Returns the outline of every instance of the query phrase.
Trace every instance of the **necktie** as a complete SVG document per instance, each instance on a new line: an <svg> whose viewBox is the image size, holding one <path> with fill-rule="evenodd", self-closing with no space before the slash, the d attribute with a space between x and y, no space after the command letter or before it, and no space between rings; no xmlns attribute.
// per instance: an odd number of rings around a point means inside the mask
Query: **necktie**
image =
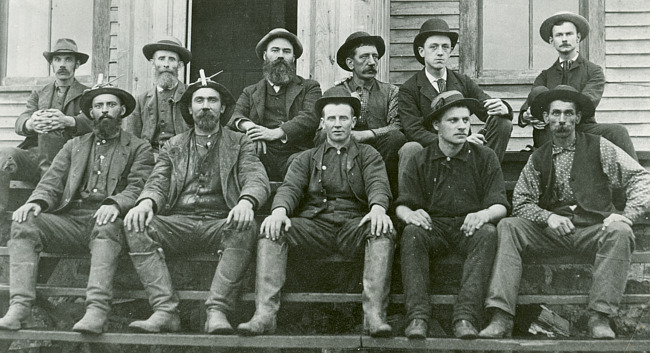
<svg viewBox="0 0 650 353"><path fill-rule="evenodd" d="M568 79L569 71L571 67L572 62L571 60L567 60L567 61L562 62L562 84L567 85L568 83Z"/></svg>
<svg viewBox="0 0 650 353"><path fill-rule="evenodd" d="M446 90L446 81L443 79L441 78L436 81L438 86L439 92L440 93L445 92Z"/></svg>

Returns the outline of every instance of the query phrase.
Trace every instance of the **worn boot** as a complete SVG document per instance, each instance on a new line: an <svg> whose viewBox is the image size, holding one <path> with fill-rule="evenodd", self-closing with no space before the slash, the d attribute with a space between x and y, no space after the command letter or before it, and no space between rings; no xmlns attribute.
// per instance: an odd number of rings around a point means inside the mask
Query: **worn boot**
<svg viewBox="0 0 650 353"><path fill-rule="evenodd" d="M610 325L610 319L606 314L602 313L592 310L590 310L590 316L588 322L588 327L590 336L595 339L605 339L610 340L615 339L616 336Z"/></svg>
<svg viewBox="0 0 650 353"><path fill-rule="evenodd" d="M149 302L155 312L146 320L134 321L128 326L137 331L148 333L169 332L180 331L180 319L178 311L179 299L175 291L173 290L171 276L167 267L162 249L156 251L148 252L130 253L131 259L149 298Z"/></svg>
<svg viewBox="0 0 650 353"><path fill-rule="evenodd" d="M498 308L493 308L493 315L490 322L488 326L477 335L482 338L507 338L512 336L513 324L513 316L510 314Z"/></svg>
<svg viewBox="0 0 650 353"><path fill-rule="evenodd" d="M280 292L285 282L288 251L288 246L268 239L261 239L258 243L256 273L256 310L252 319L248 322L240 324L237 329L240 334L245 335L252 335L273 334L276 330L276 316L280 306Z"/></svg>
<svg viewBox="0 0 650 353"><path fill-rule="evenodd" d="M236 303L243 278L248 267L252 256L251 252L244 249L228 248L223 251L223 254L218 264L211 286L208 300L206 302L207 319L205 325L205 332L209 334L233 334L234 330L227 318L226 314L232 311Z"/></svg>
<svg viewBox="0 0 650 353"><path fill-rule="evenodd" d="M118 258L122 248L120 244L113 241L102 239L97 239L90 242L91 262L89 277L86 294L86 312L83 318L73 326L72 330L75 331L90 334L100 334L106 330L108 325L108 314L110 310L110 302L113 296L113 278L118 266Z"/></svg>
<svg viewBox="0 0 650 353"><path fill-rule="evenodd" d="M385 238L373 238L368 241L365 252L365 260L363 278L363 284L362 303L364 314L364 327L372 337L389 337L392 332L392 328L386 321L386 311L388 304L391 279L391 272L394 249L394 245L391 239Z"/></svg>
<svg viewBox="0 0 650 353"><path fill-rule="evenodd" d="M36 297L36 282L38 259L38 254L35 250L35 246L31 241L24 239L12 239L8 244L10 259L10 305L6 314L0 321L0 329L7 330L19 330L24 322L28 319L31 313L32 305Z"/></svg>

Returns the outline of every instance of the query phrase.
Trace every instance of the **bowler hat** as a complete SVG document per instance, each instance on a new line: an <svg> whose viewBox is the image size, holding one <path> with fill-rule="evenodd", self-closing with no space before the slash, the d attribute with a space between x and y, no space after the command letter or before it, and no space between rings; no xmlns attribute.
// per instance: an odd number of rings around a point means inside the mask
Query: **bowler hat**
<svg viewBox="0 0 650 353"><path fill-rule="evenodd" d="M554 88L545 92L539 93L534 99L531 104L531 114L535 117L543 117L543 111L547 108L550 103L556 100L567 100L575 103L578 110L582 112L582 118L594 117L595 111L595 107L591 100L585 95L577 91L574 87L566 85L559 85Z"/></svg>
<svg viewBox="0 0 650 353"><path fill-rule="evenodd" d="M184 47L182 45L180 40L174 37L170 36L166 36L153 43L151 43L144 45L142 51L147 60L151 60L155 52L159 50L168 50L176 53L180 56L180 60L186 64L190 62L192 58L192 55L190 51Z"/></svg>
<svg viewBox="0 0 650 353"><path fill-rule="evenodd" d="M104 94L109 94L117 96L126 108L126 110L122 118L126 117L132 113L136 105L136 100L131 94L124 90L105 84L99 84L84 91L80 99L80 106L82 111L89 119L93 119L90 113L92 106L92 101L96 96Z"/></svg>
<svg viewBox="0 0 650 353"><path fill-rule="evenodd" d="M353 109L355 117L359 117L361 112L361 103L358 97L354 96L347 91L334 90L330 89L331 90L326 91L323 96L316 101L314 108L317 116L321 117L322 113L322 109L328 104L332 103L337 104L341 104L341 103L350 105Z"/></svg>
<svg viewBox="0 0 650 353"><path fill-rule="evenodd" d="M426 126L430 126L434 120L436 120L447 110L452 107L460 106L464 106L468 108L471 114L478 115L484 111L483 105L477 99L471 98L465 98L462 93L456 90L449 91L446 91L439 94L432 100L431 105L432 110L424 119L423 124Z"/></svg>
<svg viewBox="0 0 650 353"><path fill-rule="evenodd" d="M376 47L378 54L379 59L384 55L385 51L385 44L383 39L379 36L372 36L366 32L361 31L355 32L350 35L337 51L337 63L342 69L348 71L352 70L346 65L346 60L349 55L349 50L361 44L372 45Z"/></svg>
<svg viewBox="0 0 650 353"><path fill-rule="evenodd" d="M77 44L74 40L67 38L62 38L57 40L54 46L51 51L44 51L43 55L49 63L51 62L54 55L62 55L71 54L75 56L80 62L80 64L85 64L90 56L84 53L78 52Z"/></svg>
<svg viewBox="0 0 650 353"><path fill-rule="evenodd" d="M451 47L453 48L457 44L458 38L458 33L450 31L448 24L443 19L433 18L424 22L414 40L413 44L413 48L416 59L422 64L424 64L424 58L419 53L418 48L423 46L427 38L434 35L443 35L449 37L451 41Z"/></svg>
<svg viewBox="0 0 650 353"><path fill-rule="evenodd" d="M580 41L585 39L588 35L590 30L590 26L586 18L583 17L583 16L566 11L562 11L555 14L543 21L540 27L539 32L540 35L545 42L551 42L549 40L552 36L552 29L555 24L559 22L567 21L572 23L576 26L577 30L581 35Z"/></svg>
<svg viewBox="0 0 650 353"><path fill-rule="evenodd" d="M266 50L268 42L276 38L285 38L292 44L295 58L299 58L303 52L303 48L297 36L287 30L283 28L275 28L265 35L257 44L255 50L259 58L263 60L263 52Z"/></svg>
<svg viewBox="0 0 650 353"><path fill-rule="evenodd" d="M232 94L223 84L216 82L209 78L207 78L204 85L201 79L188 86L186 90L181 97L178 102L182 117L189 126L194 126L194 120L189 110L192 98L194 92L201 88L211 88L219 92L222 104L226 106L226 111L222 114L221 119L222 125L228 121L233 110L234 110L235 100L234 96Z"/></svg>

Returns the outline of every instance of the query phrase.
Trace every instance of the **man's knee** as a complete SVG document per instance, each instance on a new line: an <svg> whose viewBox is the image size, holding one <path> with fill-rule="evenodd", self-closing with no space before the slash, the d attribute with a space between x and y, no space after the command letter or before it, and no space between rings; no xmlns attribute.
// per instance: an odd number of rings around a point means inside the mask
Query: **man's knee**
<svg viewBox="0 0 650 353"><path fill-rule="evenodd" d="M142 231L139 231L124 229L125 235L126 244L128 245L129 251L133 253L144 252L152 252L157 250L160 246L149 236L149 232L153 229L149 226Z"/></svg>
<svg viewBox="0 0 650 353"><path fill-rule="evenodd" d="M632 228L626 223L617 221L610 223L607 227L608 231L604 233L604 237L603 242L613 242L615 247L623 249L629 248L631 253L634 249L635 245L635 236Z"/></svg>
<svg viewBox="0 0 650 353"><path fill-rule="evenodd" d="M512 132L513 128L513 124L509 119L497 117L493 117L488 128L494 134L501 137L509 138Z"/></svg>
<svg viewBox="0 0 650 353"><path fill-rule="evenodd" d="M223 248L234 248L243 249L251 251L255 249L258 239L259 232L258 230L259 226L258 226L257 222L253 221L249 228L244 230L237 231L233 229L232 231L223 231L224 238L222 240Z"/></svg>
<svg viewBox="0 0 650 353"><path fill-rule="evenodd" d="M401 237L400 242L402 249L416 247L425 246L428 235L428 231L418 226L412 225L407 225L404 229Z"/></svg>
<svg viewBox="0 0 650 353"><path fill-rule="evenodd" d="M40 237L42 233L41 230L41 226L40 217L36 217L31 211L27 217L25 221L21 222L12 221L11 228L11 239L23 239L28 240L32 242L37 245L37 249L42 248L42 242Z"/></svg>
<svg viewBox="0 0 650 353"><path fill-rule="evenodd" d="M95 224L95 225L91 234L91 240L108 240L119 244L123 247L127 245L125 239L124 228L122 220L118 218L114 222L110 222L106 224L100 225Z"/></svg>
<svg viewBox="0 0 650 353"><path fill-rule="evenodd" d="M406 142L399 150L398 155L399 153L400 164L405 163L413 156L422 151L424 148L422 145L417 142L412 141L410 142Z"/></svg>
<svg viewBox="0 0 650 353"><path fill-rule="evenodd" d="M0 176L5 175L11 175L15 174L18 170L17 158L16 154L21 152L21 150L17 148L12 147L10 148L0 148Z"/></svg>
<svg viewBox="0 0 650 353"><path fill-rule="evenodd" d="M397 130L391 130L381 137L384 141L383 142L385 145L387 150L394 151L399 151L401 147L407 143L407 140L405 136L401 131Z"/></svg>

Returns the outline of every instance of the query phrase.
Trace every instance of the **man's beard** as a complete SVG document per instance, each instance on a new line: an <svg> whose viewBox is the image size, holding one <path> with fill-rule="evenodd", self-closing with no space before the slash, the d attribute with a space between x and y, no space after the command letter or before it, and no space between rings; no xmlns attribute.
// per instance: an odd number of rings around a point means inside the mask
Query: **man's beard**
<svg viewBox="0 0 650 353"><path fill-rule="evenodd" d="M165 89L171 89L176 85L177 81L177 74L167 71L163 71L165 72L158 72L156 76L156 84L161 87Z"/></svg>
<svg viewBox="0 0 650 353"><path fill-rule="evenodd" d="M93 122L94 126L93 127L94 134L98 137L103 139L107 139L115 137L119 132L121 128L121 119L108 116L109 115L103 115L94 119Z"/></svg>
<svg viewBox="0 0 650 353"><path fill-rule="evenodd" d="M275 85L280 86L288 85L287 84L292 81L296 74L295 62L290 62L286 61L282 58L279 58L272 62L267 60L266 59L263 65L263 69L264 77L269 81Z"/></svg>
<svg viewBox="0 0 650 353"><path fill-rule="evenodd" d="M212 131L218 126L219 122L219 116L211 111L207 110L202 110L194 114L194 120L197 127L206 132Z"/></svg>

